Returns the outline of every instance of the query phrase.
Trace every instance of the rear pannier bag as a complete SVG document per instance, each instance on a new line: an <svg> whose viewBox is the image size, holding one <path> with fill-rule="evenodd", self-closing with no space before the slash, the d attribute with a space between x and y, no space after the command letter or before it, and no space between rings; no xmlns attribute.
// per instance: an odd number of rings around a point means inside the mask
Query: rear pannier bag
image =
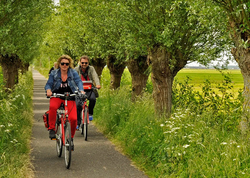
<svg viewBox="0 0 250 178"><path fill-rule="evenodd" d="M45 112L45 114L43 116L43 120L46 128L49 128L49 111Z"/></svg>

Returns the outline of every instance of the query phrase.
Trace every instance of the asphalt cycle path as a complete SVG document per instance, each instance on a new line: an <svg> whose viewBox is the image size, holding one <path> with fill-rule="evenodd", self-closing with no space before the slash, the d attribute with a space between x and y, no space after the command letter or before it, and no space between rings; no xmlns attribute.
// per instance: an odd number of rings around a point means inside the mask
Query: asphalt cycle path
<svg viewBox="0 0 250 178"><path fill-rule="evenodd" d="M33 91L33 108L34 118L31 143L31 160L33 167L35 178L51 178L49 177L57 178L62 178L70 177L79 178L144 178L148 177L143 172L138 170L127 157L118 152L113 144L98 131L92 123L89 124L88 141L85 141L83 136L81 135L80 131L76 131L74 139L75 150L72 153L71 167L66 170L64 158L64 151L61 158L57 157L56 148L56 142L49 139L49 134L46 128L45 128L42 116L49 108L49 99L46 98L44 89L47 79L36 70L33 69L34 88Z"/></svg>

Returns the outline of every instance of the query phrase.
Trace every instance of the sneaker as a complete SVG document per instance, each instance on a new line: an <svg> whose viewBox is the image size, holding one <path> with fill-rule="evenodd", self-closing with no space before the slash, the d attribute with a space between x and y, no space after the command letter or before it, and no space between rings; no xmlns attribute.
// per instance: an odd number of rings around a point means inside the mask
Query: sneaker
<svg viewBox="0 0 250 178"><path fill-rule="evenodd" d="M79 131L80 126L78 125L77 124L76 130Z"/></svg>
<svg viewBox="0 0 250 178"><path fill-rule="evenodd" d="M53 130L49 130L49 137L52 141L52 139L56 139L55 131Z"/></svg>
<svg viewBox="0 0 250 178"><path fill-rule="evenodd" d="M89 121L92 121L93 120L93 116L91 115L89 115Z"/></svg>

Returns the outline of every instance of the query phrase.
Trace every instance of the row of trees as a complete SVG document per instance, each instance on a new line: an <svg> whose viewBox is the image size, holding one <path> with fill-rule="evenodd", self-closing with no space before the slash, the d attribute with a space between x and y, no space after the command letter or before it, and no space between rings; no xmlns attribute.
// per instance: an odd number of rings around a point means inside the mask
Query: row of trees
<svg viewBox="0 0 250 178"><path fill-rule="evenodd" d="M245 108L249 107L249 71L248 67L249 55L249 11L250 3L246 0L128 0L115 0L111 1L105 0L76 0L72 1L68 0L60 0L60 6L54 9L54 13L50 13L46 14L42 13L31 14L30 21L34 20L34 26L38 27L38 23L43 22L42 30L35 30L29 31L44 39L32 37L31 42L37 44L41 44L39 50L34 50L39 53L37 60L41 65L48 62L48 59L55 60L62 54L67 54L76 60L83 54L89 55L92 59L92 63L100 75L104 66L107 65L111 74L111 86L114 90L119 87L121 77L124 69L127 65L132 77L132 84L133 98L141 93L146 84L150 72L153 85L153 94L155 102L155 111L161 114L163 113L168 116L171 112L172 100L172 86L174 78L179 71L189 62L198 61L199 63L207 65L210 61L221 57L222 51L231 51L241 70L244 78L245 90L244 94L246 99L244 104ZM41 12L49 12L52 10L50 2L43 1L48 10L41 10ZM25 58L31 59L34 52L30 53L30 48L24 51L30 55L22 55ZM47 14L48 23L42 20ZM20 23L24 23L29 18L23 18ZM12 52L7 54L17 54ZM18 57L22 54L18 53Z"/></svg>
<svg viewBox="0 0 250 178"><path fill-rule="evenodd" d="M46 44L48 44L44 51L54 50L54 54L62 53L66 53L70 55L74 58L86 54L92 57L94 66L99 66L99 72L107 64L111 74L111 86L114 90L119 87L121 77L124 69L127 65L132 77L132 93L133 98L141 93L146 84L150 71L152 79L154 90L153 94L155 102L155 110L160 113L170 114L172 103L172 86L175 75L189 62L196 61L205 64L219 57L222 51L229 47L230 41L225 37L226 17L222 12L220 16L214 15L220 11L214 2L189 0L177 1L172 0L168 1L162 0L153 1L145 0L119 0L114 1L98 0L89 1L85 0L77 0L73 2L68 0L61 0L52 21L54 27L46 37Z"/></svg>

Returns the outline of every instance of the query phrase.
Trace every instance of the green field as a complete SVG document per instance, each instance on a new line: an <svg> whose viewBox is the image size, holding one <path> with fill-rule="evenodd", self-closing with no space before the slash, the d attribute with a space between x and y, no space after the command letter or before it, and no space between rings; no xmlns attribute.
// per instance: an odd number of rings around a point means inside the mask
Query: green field
<svg viewBox="0 0 250 178"><path fill-rule="evenodd" d="M194 88L197 88L195 89L200 90L201 85L206 81L206 78L208 80L215 86L223 82L223 76L218 70L212 69L182 69L177 75L175 78L176 81L176 79L180 82L182 82L187 79L188 76L190 79L189 84L194 85ZM243 78L241 73L240 70L224 70L223 73L228 75L231 78L234 89L232 90L237 91L240 89L243 89L244 85Z"/></svg>

